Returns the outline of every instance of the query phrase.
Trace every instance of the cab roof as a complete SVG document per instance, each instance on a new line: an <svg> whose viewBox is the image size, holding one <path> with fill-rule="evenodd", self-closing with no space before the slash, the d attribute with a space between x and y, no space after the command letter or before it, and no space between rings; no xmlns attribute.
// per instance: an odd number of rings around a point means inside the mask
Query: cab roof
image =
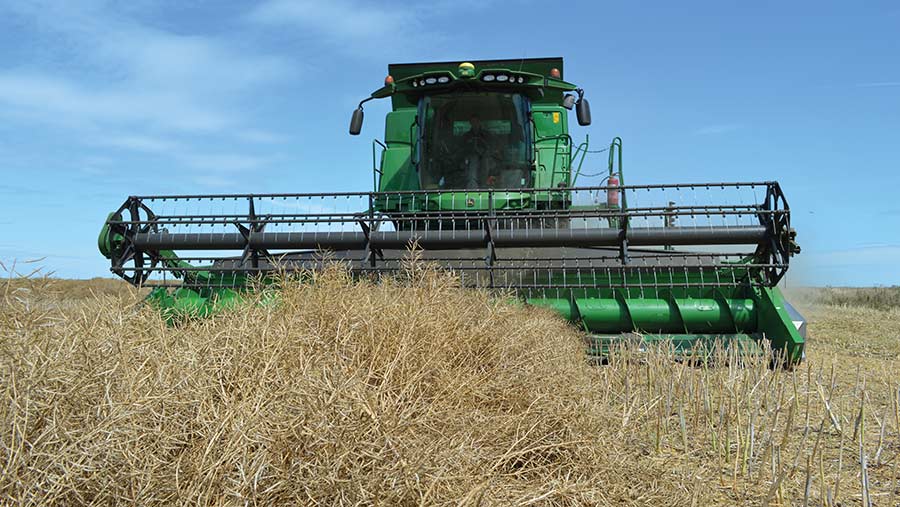
<svg viewBox="0 0 900 507"><path fill-rule="evenodd" d="M475 71L486 68L496 69L500 68L512 71L528 72L545 76L549 74L551 69L556 68L560 73L560 79L564 79L563 57L558 57L538 58L503 59L485 60L464 60L437 62L405 63L389 64L388 73L397 81L419 74L438 71L456 71L460 64L464 62L472 63L475 67Z"/></svg>

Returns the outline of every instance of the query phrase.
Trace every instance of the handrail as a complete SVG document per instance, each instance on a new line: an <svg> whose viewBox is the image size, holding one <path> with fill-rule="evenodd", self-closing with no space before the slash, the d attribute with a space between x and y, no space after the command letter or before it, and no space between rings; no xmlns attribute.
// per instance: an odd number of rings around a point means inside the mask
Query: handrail
<svg viewBox="0 0 900 507"><path fill-rule="evenodd" d="M577 149L571 154L570 169L571 172L571 161L574 161L580 152L581 155L576 172L569 184L575 186L577 178L580 174L582 166L589 148L589 136L590 135L586 134L585 141L578 145Z"/></svg>
<svg viewBox="0 0 900 507"><path fill-rule="evenodd" d="M551 180L554 175L558 174L556 167L559 154L560 141L564 141L563 146L570 146L574 144L570 134L558 134L560 135L547 136L536 139L534 150L537 155L539 148L538 143L545 141L555 140L555 143L553 153L553 164L551 170ZM568 174L571 174L571 149L569 155ZM566 175L568 171L562 170L561 174ZM568 180L566 184L571 184Z"/></svg>
<svg viewBox="0 0 900 507"><path fill-rule="evenodd" d="M377 178L376 175L383 177L383 170L377 165L376 158L376 144L382 147L382 154L387 148L387 146L376 138L377 139L373 139L372 149L373 169L373 192L378 192L380 185L380 178Z"/></svg>

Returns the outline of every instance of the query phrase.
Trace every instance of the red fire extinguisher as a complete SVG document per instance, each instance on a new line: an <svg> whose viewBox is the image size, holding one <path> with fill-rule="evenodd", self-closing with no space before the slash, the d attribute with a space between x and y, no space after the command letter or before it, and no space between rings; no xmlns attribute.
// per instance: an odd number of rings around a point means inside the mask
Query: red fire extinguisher
<svg viewBox="0 0 900 507"><path fill-rule="evenodd" d="M619 183L619 178L614 174L610 175L607 181L607 205L611 208L615 207L619 207L619 194L620 190L618 189Z"/></svg>

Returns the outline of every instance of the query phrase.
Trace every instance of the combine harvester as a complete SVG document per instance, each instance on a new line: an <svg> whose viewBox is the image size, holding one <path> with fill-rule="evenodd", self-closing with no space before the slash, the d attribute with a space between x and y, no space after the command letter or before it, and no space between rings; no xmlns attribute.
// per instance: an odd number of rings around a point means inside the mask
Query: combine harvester
<svg viewBox="0 0 900 507"><path fill-rule="evenodd" d="M533 305L551 308L587 332L593 353L603 355L616 340L671 341L681 354L720 342L760 351L765 341L790 364L802 359L806 324L776 288L797 248L786 198L777 182L627 185L623 181L621 139L615 138L609 148L609 167L601 186L576 187L589 142L575 143L569 133L567 115L574 108L579 125L590 125L590 109L582 89L564 80L562 58L390 65L384 83L353 112L349 133L360 134L365 101L390 97L393 108L386 118L384 142L373 141L373 192L349 193L132 196L108 217L99 238L99 249L111 262L111 271L134 285L153 288L148 299L171 315L206 315L240 300L243 292L273 279L275 272L321 268L324 256L347 263L358 277L396 273L414 243L422 250L422 258L456 272L465 286L504 290Z"/></svg>

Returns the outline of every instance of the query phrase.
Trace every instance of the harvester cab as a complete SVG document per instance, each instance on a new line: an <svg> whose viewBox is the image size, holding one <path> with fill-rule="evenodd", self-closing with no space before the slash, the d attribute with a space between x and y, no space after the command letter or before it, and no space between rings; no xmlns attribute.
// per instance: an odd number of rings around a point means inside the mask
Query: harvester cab
<svg viewBox="0 0 900 507"><path fill-rule="evenodd" d="M561 58L538 59L408 64L391 65L383 86L362 101L351 117L350 134L359 135L363 121L363 105L372 99L391 98L393 110L386 117L385 142L375 141L373 148L383 148L373 190L380 192L426 190L449 192L498 188L525 190L567 188L573 185L572 160L583 162L588 143L575 146L568 131L568 111L575 108L580 126L591 124L590 107L583 90L562 79L563 63Z"/></svg>
<svg viewBox="0 0 900 507"><path fill-rule="evenodd" d="M389 98L393 107L386 117L384 139L373 141L373 190L369 192L150 196L132 196L107 218L98 241L102 254L111 260L111 271L138 286L151 287L150 301L172 317L209 314L240 300L246 291L273 281L280 272L321 269L325 261L342 262L357 276L376 277L396 273L414 246L423 259L457 273L463 286L498 290L530 304L550 308L586 331L592 353L602 356L621 341L668 342L678 354L689 355L719 347L757 353L769 349L787 364L802 359L806 324L777 289L796 247L787 201L777 181L626 185L623 180L621 139L615 138L608 148L608 165L599 186L576 186L588 150L588 140L576 144L569 132L568 112L574 109L580 126L591 123L590 107L582 89L564 80L562 58L392 64L383 85L362 101L351 117L350 134L361 133L366 101Z"/></svg>

